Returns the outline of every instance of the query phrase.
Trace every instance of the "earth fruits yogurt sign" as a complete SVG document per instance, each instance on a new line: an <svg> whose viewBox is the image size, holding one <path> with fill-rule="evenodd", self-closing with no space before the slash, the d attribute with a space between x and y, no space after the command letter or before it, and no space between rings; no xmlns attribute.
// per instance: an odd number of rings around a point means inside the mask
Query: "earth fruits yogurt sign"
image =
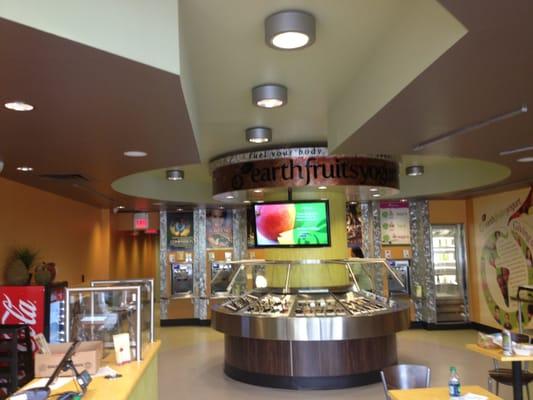
<svg viewBox="0 0 533 400"><path fill-rule="evenodd" d="M396 190L399 186L398 164L390 159L350 156L304 156L273 158L255 160L251 158L247 160L226 164L216 161L212 162L213 186L213 194L217 195L230 192L262 188L318 186L375 186Z"/></svg>
<svg viewBox="0 0 533 400"><path fill-rule="evenodd" d="M518 324L518 303L510 298L516 295L519 285L533 284L533 187L526 190L491 196L477 200L478 204L474 204L476 211L477 248L481 277L481 287L486 307L485 311L490 314L490 320L508 329L516 328ZM533 327L533 304L522 304L522 321L525 327Z"/></svg>

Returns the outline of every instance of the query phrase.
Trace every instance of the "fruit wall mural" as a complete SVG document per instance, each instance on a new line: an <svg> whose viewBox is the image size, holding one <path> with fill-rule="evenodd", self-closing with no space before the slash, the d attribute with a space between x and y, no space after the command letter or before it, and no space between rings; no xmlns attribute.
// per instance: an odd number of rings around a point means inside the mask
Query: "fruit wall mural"
<svg viewBox="0 0 533 400"><path fill-rule="evenodd" d="M512 299L516 294L519 285L533 284L533 186L525 190L491 196L478 200L478 204L474 203L476 223L477 252L481 278L481 291L485 305L484 311L485 319L484 323L502 326L508 329L512 329L518 327L518 303ZM533 304L522 304L522 321L524 327L533 327Z"/></svg>

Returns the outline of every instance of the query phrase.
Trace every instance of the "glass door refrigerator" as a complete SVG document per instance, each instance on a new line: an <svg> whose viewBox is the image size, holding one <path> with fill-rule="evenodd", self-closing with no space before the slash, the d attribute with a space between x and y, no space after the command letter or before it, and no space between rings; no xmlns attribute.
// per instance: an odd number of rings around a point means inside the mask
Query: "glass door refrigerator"
<svg viewBox="0 0 533 400"><path fill-rule="evenodd" d="M436 303L437 313L437 323L465 323L469 321L468 308L468 294L466 282L466 263L464 235L464 228L462 224L453 224L448 225L431 225L432 247L432 256L435 273Z"/></svg>

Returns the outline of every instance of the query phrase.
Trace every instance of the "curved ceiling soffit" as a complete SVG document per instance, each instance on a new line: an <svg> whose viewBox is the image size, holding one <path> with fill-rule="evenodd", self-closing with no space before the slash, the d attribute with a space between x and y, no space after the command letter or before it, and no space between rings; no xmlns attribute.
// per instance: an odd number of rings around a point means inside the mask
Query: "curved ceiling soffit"
<svg viewBox="0 0 533 400"><path fill-rule="evenodd" d="M392 197L383 196L382 199L424 197L453 194L453 193L487 186L503 180L509 176L510 172L509 168L492 162L455 157L424 155L402 155L400 163L400 193ZM165 202L207 204L220 204L213 199L211 178L208 166L201 164L152 170L134 174L117 179L112 183L112 187L115 191L131 196L154 199ZM185 179L181 181L167 181L166 176L166 169L181 168L185 173ZM417 177L406 176L405 168L411 165L423 165L425 170L424 175ZM286 187L278 190L286 193ZM299 190L306 191L305 187ZM323 195L328 192L319 192Z"/></svg>

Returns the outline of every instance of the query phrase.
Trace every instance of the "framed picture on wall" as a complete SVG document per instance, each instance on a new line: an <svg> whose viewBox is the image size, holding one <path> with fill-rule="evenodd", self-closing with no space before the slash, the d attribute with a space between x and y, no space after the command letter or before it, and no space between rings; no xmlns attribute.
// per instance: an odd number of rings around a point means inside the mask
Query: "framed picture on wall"
<svg viewBox="0 0 533 400"><path fill-rule="evenodd" d="M206 211L206 232L207 248L232 248L233 244L233 228L231 212L223 209L212 209Z"/></svg>
<svg viewBox="0 0 533 400"><path fill-rule="evenodd" d="M348 248L362 248L362 225L360 217L360 210L357 204L346 203L346 221L347 243Z"/></svg>
<svg viewBox="0 0 533 400"><path fill-rule="evenodd" d="M173 213L167 213L167 236L168 248L173 249L189 249L193 248L194 241L193 220L193 212L175 212Z"/></svg>

